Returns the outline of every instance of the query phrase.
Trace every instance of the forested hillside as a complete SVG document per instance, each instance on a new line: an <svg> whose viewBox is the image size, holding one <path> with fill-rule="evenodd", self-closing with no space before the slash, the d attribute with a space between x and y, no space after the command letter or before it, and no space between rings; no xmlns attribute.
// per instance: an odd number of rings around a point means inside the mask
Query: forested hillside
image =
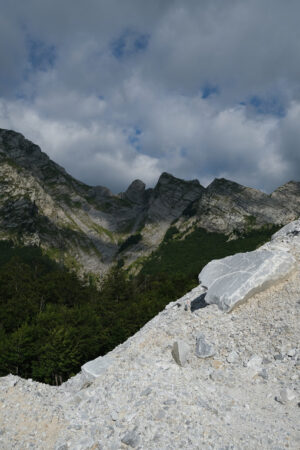
<svg viewBox="0 0 300 450"><path fill-rule="evenodd" d="M97 290L93 279L81 280L75 274L51 260L37 247L14 247L11 242L6 241L0 242L0 376L11 373L52 384L58 384L77 373L83 363L107 352L133 334L145 323L165 307L167 303L178 298L197 284L197 276L201 269L208 261L241 251L254 249L269 238L276 228L270 227L255 231L228 242L226 236L199 229L182 239L175 228L169 230L157 251L144 261L142 270L136 277L128 276L127 272L118 266L113 267L101 284L101 288Z"/></svg>

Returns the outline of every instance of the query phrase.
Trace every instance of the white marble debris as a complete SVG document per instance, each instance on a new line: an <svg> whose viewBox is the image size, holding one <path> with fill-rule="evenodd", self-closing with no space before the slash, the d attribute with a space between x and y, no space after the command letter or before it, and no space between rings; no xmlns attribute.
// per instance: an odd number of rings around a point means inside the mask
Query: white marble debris
<svg viewBox="0 0 300 450"><path fill-rule="evenodd" d="M237 362L239 360L239 356L237 352L235 351L231 351L228 355L226 359L227 359L227 363L228 362L231 364Z"/></svg>
<svg viewBox="0 0 300 450"><path fill-rule="evenodd" d="M289 236L281 235L279 244L288 247L287 253L297 260L297 270L269 289L258 293L230 314L224 314L215 304L193 311L184 309L184 305L202 295L203 287L195 289L156 316L134 335L107 355L85 364L81 372L58 388L12 376L0 377L0 448L9 449L114 450L134 448L144 450L167 449L252 449L299 448L299 373L298 344L300 331L300 256L295 242L299 239L298 235L289 231ZM198 358L195 352L195 339L200 330L207 345L213 345L216 353L208 358ZM171 352L176 341L180 363L184 363L183 369L174 361ZM186 344L191 351L182 351ZM273 358L280 353L280 359Z"/></svg>
<svg viewBox="0 0 300 450"><path fill-rule="evenodd" d="M109 367L111 362L109 357L107 354L105 357L101 357L101 356L95 359L88 362L81 367L82 372L88 377L95 378L106 371Z"/></svg>
<svg viewBox="0 0 300 450"><path fill-rule="evenodd" d="M177 364L181 366L185 366L186 363L190 352L190 347L184 342L180 340L174 342L172 350L172 355Z"/></svg>
<svg viewBox="0 0 300 450"><path fill-rule="evenodd" d="M295 399L295 394L291 389L287 388L280 390L279 394L275 399L279 402L283 404L290 402Z"/></svg>

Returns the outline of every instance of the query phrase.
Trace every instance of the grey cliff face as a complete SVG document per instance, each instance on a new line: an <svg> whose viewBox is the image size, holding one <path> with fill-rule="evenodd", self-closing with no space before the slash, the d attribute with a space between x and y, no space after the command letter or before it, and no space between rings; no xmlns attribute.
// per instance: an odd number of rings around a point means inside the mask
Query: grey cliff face
<svg viewBox="0 0 300 450"><path fill-rule="evenodd" d="M150 199L148 213L148 219L150 222L165 221L171 221L178 218L189 204L195 200L200 198L205 189L200 184L198 180L186 181L177 178L167 173L163 173L160 177L156 186L154 189Z"/></svg>
<svg viewBox="0 0 300 450"><path fill-rule="evenodd" d="M265 225L270 224L282 225L298 218L300 214L299 195L296 189L291 193L284 190L285 195L280 197L274 193L271 196L256 189L245 187L234 182L224 179L215 179L207 188L199 200L195 201L191 209L192 213L192 217L187 220L179 222L181 226L186 225L185 222L195 223L199 226L211 231L229 234L236 230L241 231L246 231L250 228L259 228ZM294 201L296 196L298 201Z"/></svg>
<svg viewBox="0 0 300 450"><path fill-rule="evenodd" d="M145 184L139 180L133 181L126 191L117 195L112 194L106 187L100 186L91 187L73 178L65 170L50 159L38 146L27 140L20 134L13 131L0 129L0 239L9 239L29 245L34 244L42 246L49 254L57 259L62 257L66 264L81 272L103 273L121 256L127 267L140 257L146 256L158 247L169 227L174 225L180 230L192 230L200 226L208 231L224 233L230 236L237 231L244 231L270 224L284 225L300 216L300 182L289 182L269 195L224 179L216 179L205 189L197 180L187 181L179 179L167 173L162 173L154 189L146 189ZM140 232L142 239L119 254L120 245L130 236Z"/></svg>
<svg viewBox="0 0 300 450"><path fill-rule="evenodd" d="M300 207L300 182L291 181L278 188L271 194L271 198L277 200L282 204L285 204L288 209L292 211L299 211Z"/></svg>
<svg viewBox="0 0 300 450"><path fill-rule="evenodd" d="M140 204L145 202L145 184L140 180L134 180L130 185L126 191L124 195L124 197L129 199L131 202Z"/></svg>

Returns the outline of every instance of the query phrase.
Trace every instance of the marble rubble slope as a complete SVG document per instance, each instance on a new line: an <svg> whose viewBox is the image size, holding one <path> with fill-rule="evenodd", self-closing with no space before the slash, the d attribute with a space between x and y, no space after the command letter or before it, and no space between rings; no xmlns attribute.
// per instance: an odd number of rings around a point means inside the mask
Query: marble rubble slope
<svg viewBox="0 0 300 450"><path fill-rule="evenodd" d="M213 266L214 261L208 264L200 274L200 280L207 278L210 283L201 284L183 297L171 303L132 337L105 356L84 364L81 372L59 387L52 387L10 375L0 379L0 448L77 449L185 449L298 449L300 445L299 412L299 387L300 351L299 347L300 277L300 219L280 229L267 244L253 252L235 255L241 261L240 272L246 272L245 278L237 272L237 264L225 258ZM213 275L217 281L224 277L223 293L214 286ZM226 282L232 271L240 283ZM228 299L236 301L234 306ZM215 301L208 304L206 299ZM204 272L209 269L209 276Z"/></svg>
<svg viewBox="0 0 300 450"><path fill-rule="evenodd" d="M133 181L125 192L115 195L103 186L89 186L73 178L60 166L54 162L36 145L15 131L0 129L0 239L11 239L16 242L27 245L38 244L52 257L79 272L104 273L113 264L121 258L126 267L131 266L137 271L144 258L158 247L170 227L176 227L182 239L188 234L200 227L210 232L222 233L230 237L235 234L271 225L282 226L298 218L300 214L300 182L291 181L277 189L270 195L251 188L245 187L225 179L216 179L205 189L198 180L184 181L165 172L161 175L155 187L147 189L142 181L138 180Z"/></svg>

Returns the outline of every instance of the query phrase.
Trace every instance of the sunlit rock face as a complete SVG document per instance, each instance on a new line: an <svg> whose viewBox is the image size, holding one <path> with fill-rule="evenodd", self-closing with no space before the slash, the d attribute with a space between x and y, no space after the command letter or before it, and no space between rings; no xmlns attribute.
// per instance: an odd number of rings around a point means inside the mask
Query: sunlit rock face
<svg viewBox="0 0 300 450"><path fill-rule="evenodd" d="M53 257L81 273L86 272L103 273L120 258L126 267L155 251L164 238L166 231L172 226L184 233L191 232L199 227L212 231L226 234L230 239L235 238L237 234L257 229L270 224L283 225L300 216L300 183L289 182L269 195L224 179L216 179L205 189L197 180L185 181L164 172L153 189L146 189L145 184L140 180L133 181L125 192L114 196L105 186L91 187L73 178L60 166L54 162L36 145L14 131L0 129L0 238L13 240L26 245L40 245ZM131 245L120 251L122 245L131 235L140 234L139 239L133 239Z"/></svg>

